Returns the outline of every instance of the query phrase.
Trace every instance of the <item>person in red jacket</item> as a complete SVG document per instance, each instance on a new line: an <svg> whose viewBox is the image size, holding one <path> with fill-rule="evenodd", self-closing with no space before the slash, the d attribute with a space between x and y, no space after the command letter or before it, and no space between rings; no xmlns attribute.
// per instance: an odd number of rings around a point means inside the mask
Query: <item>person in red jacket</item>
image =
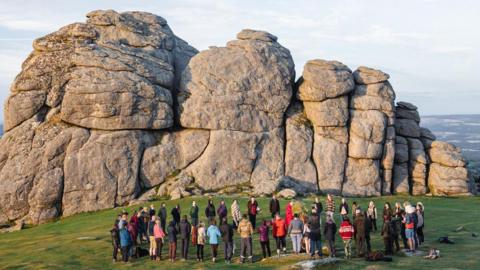
<svg viewBox="0 0 480 270"><path fill-rule="evenodd" d="M345 258L350 260L351 256L351 244L352 238L354 234L354 228L349 219L348 216L345 216L343 221L341 224L339 231L340 236L341 236L344 243Z"/></svg>
<svg viewBox="0 0 480 270"><path fill-rule="evenodd" d="M290 201L287 205L286 207L285 216L285 220L287 228L289 226L291 221L292 221L294 217L293 208L293 202Z"/></svg>
<svg viewBox="0 0 480 270"><path fill-rule="evenodd" d="M285 220L281 218L280 214L276 214L275 220L273 221L272 230L272 234L276 241L277 249L277 254L279 258L280 256L280 252L282 249L285 254L286 252L286 240L285 240L287 232L287 226Z"/></svg>

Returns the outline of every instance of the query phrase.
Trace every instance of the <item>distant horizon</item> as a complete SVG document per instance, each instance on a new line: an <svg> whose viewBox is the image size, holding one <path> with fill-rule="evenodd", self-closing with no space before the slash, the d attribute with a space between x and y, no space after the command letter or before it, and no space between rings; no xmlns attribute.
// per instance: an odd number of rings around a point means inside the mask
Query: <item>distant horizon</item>
<svg viewBox="0 0 480 270"><path fill-rule="evenodd" d="M480 78L477 74L475 66L480 60L480 35L476 28L480 23L480 2L468 0L453 4L444 0L409 0L395 3L378 0L361 1L353 0L328 0L320 2L301 0L294 3L268 0L258 3L252 0L238 2L231 0L220 1L164 0L161 4L144 1L107 0L96 3L83 1L27 1L20 6L17 1L4 0L0 16L0 94L2 107L8 95L10 85L20 70L21 64L32 50L32 41L73 22L84 22L89 11L100 9L113 9L118 11L137 10L150 12L166 19L174 33L199 50L204 50L211 46L224 46L227 41L235 39L236 33L245 28L264 30L276 35L280 43L291 51L296 67L297 77L301 75L305 62L311 59L339 60L353 70L362 65L380 69L391 75L390 81L397 95L397 101L407 101L417 105L420 115L473 115L480 114L478 103L480 99ZM0 110L0 118L3 123L3 110Z"/></svg>

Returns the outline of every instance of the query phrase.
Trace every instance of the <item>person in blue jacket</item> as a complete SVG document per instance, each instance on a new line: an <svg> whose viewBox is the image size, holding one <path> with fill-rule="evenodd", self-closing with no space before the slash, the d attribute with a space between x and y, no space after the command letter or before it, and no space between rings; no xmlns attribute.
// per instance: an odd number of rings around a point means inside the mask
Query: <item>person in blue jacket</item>
<svg viewBox="0 0 480 270"><path fill-rule="evenodd" d="M212 251L212 261L215 262L216 260L217 255L218 251L219 239L221 237L221 233L219 229L216 225L216 222L214 218L212 221L211 219L211 225L208 227L207 231L207 235L209 239L209 243L211 247Z"/></svg>
<svg viewBox="0 0 480 270"><path fill-rule="evenodd" d="M122 259L125 263L129 261L129 253L130 247L132 244L132 240L129 232L127 229L127 223L124 219L119 222L119 233L120 243L122 255Z"/></svg>

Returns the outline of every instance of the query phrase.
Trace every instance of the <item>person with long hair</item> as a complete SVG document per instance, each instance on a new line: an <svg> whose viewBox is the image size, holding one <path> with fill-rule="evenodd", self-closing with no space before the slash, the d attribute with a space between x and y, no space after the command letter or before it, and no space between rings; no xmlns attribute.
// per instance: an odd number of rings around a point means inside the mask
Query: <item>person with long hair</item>
<svg viewBox="0 0 480 270"><path fill-rule="evenodd" d="M377 213L377 209L374 202L372 201L370 201L369 204L367 211L367 215L370 220L371 220L371 224L374 232L378 231L377 230L377 222L376 224L378 214Z"/></svg>
<svg viewBox="0 0 480 270"><path fill-rule="evenodd" d="M417 218L418 218L417 227L416 229L419 245L422 245L424 242L424 234L423 230L424 226L424 207L422 203L420 202L418 202L416 206Z"/></svg>

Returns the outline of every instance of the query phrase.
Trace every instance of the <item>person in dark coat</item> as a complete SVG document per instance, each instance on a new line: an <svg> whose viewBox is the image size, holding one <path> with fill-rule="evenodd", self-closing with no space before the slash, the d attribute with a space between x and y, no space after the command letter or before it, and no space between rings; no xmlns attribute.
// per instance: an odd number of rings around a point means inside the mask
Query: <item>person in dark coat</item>
<svg viewBox="0 0 480 270"><path fill-rule="evenodd" d="M348 203L347 203L345 198L342 198L341 201L341 203L339 207L339 211L341 219L342 222L343 220L343 218L349 214L349 208Z"/></svg>
<svg viewBox="0 0 480 270"><path fill-rule="evenodd" d="M180 206L178 203L175 208L172 209L171 214L174 222L177 227L177 231L178 229L178 225L180 222L181 213Z"/></svg>
<svg viewBox="0 0 480 270"><path fill-rule="evenodd" d="M185 214L179 224L179 231L181 242L181 256L182 260L186 260L188 256L188 252L190 239L191 229L191 225L188 221L186 215Z"/></svg>
<svg viewBox="0 0 480 270"><path fill-rule="evenodd" d="M321 227L320 223L319 218L316 212L316 209L312 209L312 215L309 217L308 224L310 231L309 235L310 243L310 254L312 258L316 255L315 254L316 252L321 259L323 254L322 252L321 235Z"/></svg>
<svg viewBox="0 0 480 270"><path fill-rule="evenodd" d="M217 212L219 219L219 224L223 224L222 223L225 218L227 218L228 212L227 208L225 204L224 200L221 200L220 205L217 210Z"/></svg>
<svg viewBox="0 0 480 270"><path fill-rule="evenodd" d="M395 252L398 252L400 249L399 241L399 237L401 230L401 224L402 222L401 217L397 217L395 214L390 222L391 229L391 233L392 241L395 246Z"/></svg>
<svg viewBox="0 0 480 270"><path fill-rule="evenodd" d="M324 226L324 236L327 242L327 245L329 249L330 257L335 257L336 255L335 242L335 237L337 229L337 227L332 217L328 216L326 222Z"/></svg>
<svg viewBox="0 0 480 270"><path fill-rule="evenodd" d="M381 234L383 238L385 249L385 253L386 255L390 255L394 252L392 252L392 245L391 232L390 219L389 221L388 217L385 217L384 223L382 229Z"/></svg>
<svg viewBox="0 0 480 270"><path fill-rule="evenodd" d="M113 252L113 262L117 262L117 258L118 250L121 249L120 243L120 239L118 226L119 220L117 219L114 224L112 229L110 231L112 240Z"/></svg>
<svg viewBox="0 0 480 270"><path fill-rule="evenodd" d="M249 220L252 225L252 226L255 231L256 225L256 217L258 213L258 204L254 197L252 196L248 202L247 205Z"/></svg>
<svg viewBox="0 0 480 270"><path fill-rule="evenodd" d="M195 201L193 201L190 210L191 224L196 227L198 224L199 212L199 208Z"/></svg>
<svg viewBox="0 0 480 270"><path fill-rule="evenodd" d="M168 234L169 248L169 253L170 261L173 262L175 261L176 257L177 237L178 232L174 221L171 221L168 226L167 230Z"/></svg>
<svg viewBox="0 0 480 270"><path fill-rule="evenodd" d="M205 209L205 215L210 223L215 219L216 215L215 207L211 198L210 200L209 198L207 206Z"/></svg>
<svg viewBox="0 0 480 270"><path fill-rule="evenodd" d="M316 197L315 200L314 204L316 211L317 214L319 218L320 225L322 225L321 214L323 210L323 206L318 197Z"/></svg>
<svg viewBox="0 0 480 270"><path fill-rule="evenodd" d="M155 207L152 203L150 206L149 213L149 219L151 220L152 217L155 216L156 210L155 212Z"/></svg>
<svg viewBox="0 0 480 270"><path fill-rule="evenodd" d="M372 230L372 222L370 218L370 216L366 215L366 213L364 214L365 224L365 240L366 244L367 252L371 252L371 239L370 235Z"/></svg>
<svg viewBox="0 0 480 270"><path fill-rule="evenodd" d="M354 236L356 244L356 248L357 256L362 257L365 255L365 219L363 214L362 214L360 209L356 209L356 215L354 225Z"/></svg>
<svg viewBox="0 0 480 270"><path fill-rule="evenodd" d="M272 220L275 216L275 215L280 213L280 203L278 199L277 199L275 195L273 195L271 201L270 199L269 208L271 214Z"/></svg>
<svg viewBox="0 0 480 270"><path fill-rule="evenodd" d="M220 229L222 240L224 244L224 253L225 263L230 264L232 259L233 253L233 235L234 233L233 226L229 224L226 217L224 217L221 224L219 229Z"/></svg>
<svg viewBox="0 0 480 270"><path fill-rule="evenodd" d="M167 213L167 209L166 208L165 203L162 203L160 208L158 212L158 216L159 216L162 229L166 230Z"/></svg>
<svg viewBox="0 0 480 270"><path fill-rule="evenodd" d="M263 220L263 222L261 226L259 227L258 232L259 232L260 244L262 249L263 259L266 259L268 254L268 257L271 257L271 252L269 238L269 225L266 220Z"/></svg>

